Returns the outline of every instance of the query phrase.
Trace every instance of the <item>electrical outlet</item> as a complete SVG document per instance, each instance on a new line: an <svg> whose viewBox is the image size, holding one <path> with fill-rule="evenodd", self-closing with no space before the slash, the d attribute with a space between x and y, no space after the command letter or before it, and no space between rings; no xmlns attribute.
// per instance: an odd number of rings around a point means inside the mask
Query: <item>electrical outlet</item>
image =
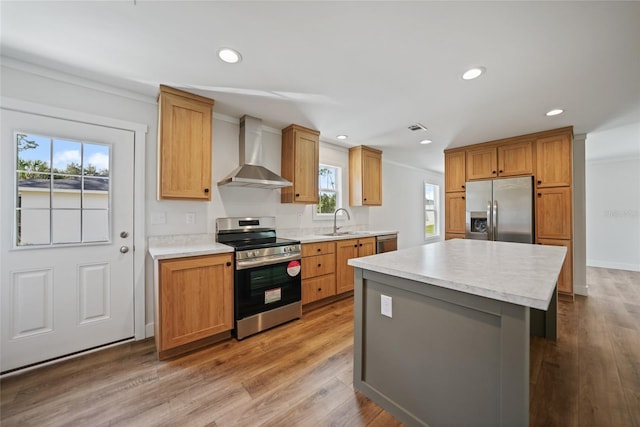
<svg viewBox="0 0 640 427"><path fill-rule="evenodd" d="M384 295L381 295L381 314L390 318L392 318L392 297Z"/></svg>
<svg viewBox="0 0 640 427"><path fill-rule="evenodd" d="M189 212L191 213L186 213L186 224L194 224L195 222L195 213Z"/></svg>
<svg viewBox="0 0 640 427"><path fill-rule="evenodd" d="M154 225L158 225L165 224L166 222L166 213L164 212L152 212L151 215L151 224Z"/></svg>

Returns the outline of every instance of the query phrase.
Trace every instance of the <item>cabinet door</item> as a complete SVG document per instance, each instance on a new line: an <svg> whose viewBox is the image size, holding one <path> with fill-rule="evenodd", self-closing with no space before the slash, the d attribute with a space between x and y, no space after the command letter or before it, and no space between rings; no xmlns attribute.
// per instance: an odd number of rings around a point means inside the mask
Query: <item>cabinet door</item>
<svg viewBox="0 0 640 427"><path fill-rule="evenodd" d="M556 188L538 188L536 196L536 233L537 239L572 239L572 212L571 191L571 187L558 187Z"/></svg>
<svg viewBox="0 0 640 427"><path fill-rule="evenodd" d="M359 243L357 239L350 239L336 242L336 293L338 294L352 290L354 287L354 268L346 263L349 259L358 257L358 253Z"/></svg>
<svg viewBox="0 0 640 427"><path fill-rule="evenodd" d="M375 237L370 237L372 238L367 238L359 239L358 244L358 257L362 257L376 254L376 241Z"/></svg>
<svg viewBox="0 0 640 427"><path fill-rule="evenodd" d="M335 271L335 254L328 254L324 255L320 255L302 258L302 280L309 278L322 275L334 273Z"/></svg>
<svg viewBox="0 0 640 427"><path fill-rule="evenodd" d="M326 275L302 280L302 305L306 304L332 296L336 294L335 279L335 274Z"/></svg>
<svg viewBox="0 0 640 427"><path fill-rule="evenodd" d="M368 150L363 150L362 157L362 169L363 177L362 181L363 189L363 205L372 206L378 206L382 205L382 170L381 155L379 152L375 152Z"/></svg>
<svg viewBox="0 0 640 427"><path fill-rule="evenodd" d="M459 151L457 152L449 152L445 153L445 192L465 192L465 151Z"/></svg>
<svg viewBox="0 0 640 427"><path fill-rule="evenodd" d="M466 151L466 179L469 181L479 179L483 179L492 178L497 176L497 152L495 147L486 147L484 148L479 148Z"/></svg>
<svg viewBox="0 0 640 427"><path fill-rule="evenodd" d="M532 141L522 141L524 142L512 143L498 146L498 176L505 176L533 175L533 160Z"/></svg>
<svg viewBox="0 0 640 427"><path fill-rule="evenodd" d="M564 134L541 138L536 140L536 179L538 188L565 186L570 186L572 182L572 138L571 134L566 133Z"/></svg>
<svg viewBox="0 0 640 427"><path fill-rule="evenodd" d="M186 92L183 97L177 94L183 92L163 87L160 94L159 103L160 116L159 131L159 172L158 195L159 199L179 199L210 200L211 196L212 128L212 119L213 99L203 103L204 98L193 95L195 99L189 98Z"/></svg>
<svg viewBox="0 0 640 427"><path fill-rule="evenodd" d="M165 260L159 262L159 319L160 323L159 334L159 352L233 329L233 267L231 254Z"/></svg>
<svg viewBox="0 0 640 427"><path fill-rule="evenodd" d="M446 193L445 198L445 233L458 233L465 234L465 211L466 207L465 198L465 193Z"/></svg>
<svg viewBox="0 0 640 427"><path fill-rule="evenodd" d="M545 245L563 246L567 247L567 252L560 275L558 279L558 291L567 294L573 294L573 274L572 267L573 263L572 244L571 240L545 239L539 239L537 243Z"/></svg>
<svg viewBox="0 0 640 427"><path fill-rule="evenodd" d="M318 202L319 137L319 132L296 125L292 125L282 130L281 164L281 175L293 183L293 187L285 187L281 189L281 203L288 203L313 204Z"/></svg>

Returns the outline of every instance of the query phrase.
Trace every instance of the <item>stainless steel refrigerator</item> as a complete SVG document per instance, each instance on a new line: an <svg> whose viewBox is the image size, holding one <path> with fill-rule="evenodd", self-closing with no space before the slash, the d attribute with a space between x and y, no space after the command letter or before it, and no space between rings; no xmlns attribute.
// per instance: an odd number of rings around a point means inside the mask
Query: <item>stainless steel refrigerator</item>
<svg viewBox="0 0 640 427"><path fill-rule="evenodd" d="M466 182L466 232L464 236L468 239L489 240L528 243L534 243L533 185L533 177L520 177L514 178Z"/></svg>

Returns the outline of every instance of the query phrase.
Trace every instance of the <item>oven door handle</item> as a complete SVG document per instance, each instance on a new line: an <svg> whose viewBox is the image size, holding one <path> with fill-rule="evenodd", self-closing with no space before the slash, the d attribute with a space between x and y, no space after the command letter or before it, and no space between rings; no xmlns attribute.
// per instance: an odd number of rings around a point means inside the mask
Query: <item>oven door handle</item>
<svg viewBox="0 0 640 427"><path fill-rule="evenodd" d="M236 270L242 270L257 267L278 264L287 262L293 260L301 260L301 253L291 253L289 254L282 254L270 256L262 257L255 260L248 260L236 261Z"/></svg>

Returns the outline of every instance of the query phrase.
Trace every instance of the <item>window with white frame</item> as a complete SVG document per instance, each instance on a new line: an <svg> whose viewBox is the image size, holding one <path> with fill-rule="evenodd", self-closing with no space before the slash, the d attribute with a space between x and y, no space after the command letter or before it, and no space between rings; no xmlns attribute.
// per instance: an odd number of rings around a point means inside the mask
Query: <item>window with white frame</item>
<svg viewBox="0 0 640 427"><path fill-rule="evenodd" d="M341 174L342 170L340 167L328 165L320 164L318 179L319 203L315 206L314 214L316 218L332 217L336 208L341 207L342 203L341 196Z"/></svg>
<svg viewBox="0 0 640 427"><path fill-rule="evenodd" d="M439 217L439 187L440 186L424 182L424 233L425 239L436 237L440 234L438 221Z"/></svg>

